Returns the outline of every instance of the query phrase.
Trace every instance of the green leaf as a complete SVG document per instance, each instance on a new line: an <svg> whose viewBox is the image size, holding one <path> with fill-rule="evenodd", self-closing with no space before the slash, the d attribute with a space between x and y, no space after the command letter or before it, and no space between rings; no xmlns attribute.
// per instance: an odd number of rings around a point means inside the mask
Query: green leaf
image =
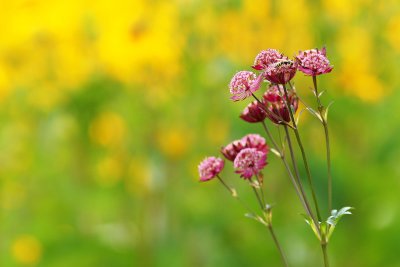
<svg viewBox="0 0 400 267"><path fill-rule="evenodd" d="M246 213L244 216L251 219L257 220L257 215L256 215L252 213Z"/></svg>
<svg viewBox="0 0 400 267"><path fill-rule="evenodd" d="M306 222L311 228L314 233L319 240L320 240L320 235L317 228L316 227L314 223L314 222L311 217L305 214L301 214L304 218Z"/></svg>
<svg viewBox="0 0 400 267"><path fill-rule="evenodd" d="M335 209L331 211L331 215L327 220L326 222L331 225L334 226L336 226L338 222L341 218L342 217L347 214L353 214L349 211L352 209L355 209L351 207L345 207L339 210L340 211L335 210Z"/></svg>
<svg viewBox="0 0 400 267"><path fill-rule="evenodd" d="M306 107L307 110L314 116L319 120L322 122L322 119L319 113L310 107Z"/></svg>
<svg viewBox="0 0 400 267"><path fill-rule="evenodd" d="M333 100L332 102L330 102L325 110L324 117L325 121L327 121L328 115L328 113L329 109L334 102Z"/></svg>

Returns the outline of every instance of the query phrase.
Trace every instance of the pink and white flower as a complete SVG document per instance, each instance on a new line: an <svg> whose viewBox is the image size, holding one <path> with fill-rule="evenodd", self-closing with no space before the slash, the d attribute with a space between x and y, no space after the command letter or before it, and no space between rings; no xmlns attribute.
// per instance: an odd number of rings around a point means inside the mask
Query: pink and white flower
<svg viewBox="0 0 400 267"><path fill-rule="evenodd" d="M242 149L235 159L234 164L235 172L239 174L242 178L250 180L253 175L258 175L261 171L267 164L266 159L267 158L266 153L260 151L255 148L246 148Z"/></svg>
<svg viewBox="0 0 400 267"><path fill-rule="evenodd" d="M315 76L331 72L333 68L326 56L326 48L324 47L321 49L312 49L298 52L300 54L296 56L296 60L298 65L298 69L306 75L311 76Z"/></svg>
<svg viewBox="0 0 400 267"><path fill-rule="evenodd" d="M239 72L235 74L233 78L231 80L229 85L230 93L232 94L231 98L233 101L237 101L242 100L250 96L256 91L260 88L263 79L262 75L256 76L256 74L250 71L239 71Z"/></svg>
<svg viewBox="0 0 400 267"><path fill-rule="evenodd" d="M251 67L257 70L261 70L266 69L269 65L274 63L278 61L280 59L286 58L285 56L278 51L274 49L268 49L260 52L256 57L254 61L254 65Z"/></svg>
<svg viewBox="0 0 400 267"><path fill-rule="evenodd" d="M200 179L202 182L210 180L217 176L223 169L224 167L224 162L222 159L214 157L207 157L199 164L198 168Z"/></svg>

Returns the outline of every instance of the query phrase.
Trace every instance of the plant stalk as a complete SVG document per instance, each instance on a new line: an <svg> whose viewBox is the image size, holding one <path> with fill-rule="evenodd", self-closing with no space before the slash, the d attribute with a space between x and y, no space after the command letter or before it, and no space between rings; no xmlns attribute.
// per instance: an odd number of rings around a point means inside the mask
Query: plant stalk
<svg viewBox="0 0 400 267"><path fill-rule="evenodd" d="M287 107L289 111L290 117L292 121L293 125L293 130L294 130L297 142L301 151L302 157L306 171L309 185L311 191L314 204L317 215L318 220L321 221L321 217L320 213L317 199L313 184L310 170L305 152L300 136L297 126L297 124L294 117L292 109L289 102L288 91L287 93L286 85L283 85L283 87L285 95L285 102Z"/></svg>
<svg viewBox="0 0 400 267"><path fill-rule="evenodd" d="M288 129L286 125L284 125L284 128L287 139L289 149L292 162L294 170L295 170L296 180L303 199L304 199L304 203L308 214L312 219L315 225L318 230L318 232L320 231L319 226L319 224L313 213L311 209L302 185L299 172L297 165L296 159L294 154L294 150L292 144Z"/></svg>
<svg viewBox="0 0 400 267"><path fill-rule="evenodd" d="M329 263L327 249L327 243L321 243L321 247L323 252L324 260L324 267L329 267Z"/></svg>
<svg viewBox="0 0 400 267"><path fill-rule="evenodd" d="M317 81L316 76L313 76L313 83L318 105L318 110L322 121L321 121L324 128L325 139L326 143L326 157L327 161L328 183L328 206L329 212L327 213L330 213L332 209L332 178L331 167L330 146L328 124L323 113L324 108L321 102L320 97L318 92Z"/></svg>
<svg viewBox="0 0 400 267"><path fill-rule="evenodd" d="M287 267L289 266L285 255L281 246L276 236L272 226L272 225L271 221L268 225L268 228L271 235L278 250L279 250L280 256L284 266Z"/></svg>

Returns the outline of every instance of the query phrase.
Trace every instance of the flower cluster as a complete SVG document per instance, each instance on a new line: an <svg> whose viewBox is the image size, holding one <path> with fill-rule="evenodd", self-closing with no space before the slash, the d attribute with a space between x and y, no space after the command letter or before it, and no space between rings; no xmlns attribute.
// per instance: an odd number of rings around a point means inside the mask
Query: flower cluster
<svg viewBox="0 0 400 267"><path fill-rule="evenodd" d="M242 100L253 95L253 93L259 89L263 81L267 81L273 85L281 84L282 85L286 84L292 80L298 70L302 72L306 75L315 76L327 73L329 73L333 68L326 56L326 48L320 49L313 49L302 51L292 60L275 49L269 49L261 51L255 58L252 68L261 72L257 75L256 73L249 71L240 71L234 75L229 85L232 100L237 101Z"/></svg>
<svg viewBox="0 0 400 267"><path fill-rule="evenodd" d="M301 51L292 60L275 49L263 50L256 56L252 67L255 72L243 70L236 73L230 81L229 88L231 95L231 100L236 101L243 100L251 96L255 100L248 104L240 115L241 120L251 123L261 123L271 143L271 150L282 162L299 199L304 209L306 220L320 241L323 250L325 266L329 266L326 253L326 246L339 218L345 214L350 214L350 207L346 207L338 211L332 209L332 180L330 159L329 136L327 120L327 110L323 107L318 89L316 76L331 72L333 68L326 56L326 48ZM314 89L314 95L317 99L318 110L306 105L306 109L320 121L324 128L327 157L327 174L328 186L327 190L328 208L331 215L326 221L322 221L318 200L307 158L299 132L297 111L299 103L299 98L291 81L295 76L298 70L306 75L312 77ZM254 219L269 227L274 240L285 266L288 266L283 252L272 230L272 223L271 206L265 202L265 195L263 189L263 171L267 164L267 156L270 149L264 138L258 134L248 134L240 139L233 141L221 148L221 152L225 159L233 163L234 172L247 181L255 195L263 214L259 216L251 212L249 217ZM224 161L220 158L208 157L199 164L200 181L208 181L215 177L229 190L233 197L238 198L236 190L227 185L219 175L224 166ZM304 188L302 174L298 171L296 154L291 137L290 130L294 132L296 143L301 151L301 155L307 175L308 189L311 193L314 209L310 208L311 199ZM259 99L255 93L261 88L264 81L267 85L265 91ZM266 118L276 126L276 133L271 132L266 124ZM290 157L285 157L288 149Z"/></svg>

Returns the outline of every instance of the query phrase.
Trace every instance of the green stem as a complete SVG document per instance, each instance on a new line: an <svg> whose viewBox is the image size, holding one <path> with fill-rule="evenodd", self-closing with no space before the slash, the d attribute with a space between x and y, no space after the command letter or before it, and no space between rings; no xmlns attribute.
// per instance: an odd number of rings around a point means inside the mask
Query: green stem
<svg viewBox="0 0 400 267"><path fill-rule="evenodd" d="M265 206L264 206L262 201L258 193L258 192L255 187L251 185L252 188L255 194L259 204L262 211L265 211Z"/></svg>
<svg viewBox="0 0 400 267"><path fill-rule="evenodd" d="M332 178L331 167L330 146L328 124L323 113L324 108L321 102L318 91L317 85L317 81L316 76L313 76L313 81L315 93L315 95L317 99L318 106L318 110L320 115L322 124L324 128L325 139L326 143L326 157L327 161L328 181L328 205L329 213L331 212L332 208Z"/></svg>
<svg viewBox="0 0 400 267"><path fill-rule="evenodd" d="M289 111L290 117L292 121L293 125L293 130L294 130L297 142L301 151L302 157L306 171L309 185L311 191L314 204L317 215L318 220L321 221L321 217L318 205L318 203L316 195L313 184L310 170L305 152L300 136L297 126L289 100L288 93L285 85L283 85L283 87L285 95L285 99L286 105Z"/></svg>
<svg viewBox="0 0 400 267"><path fill-rule="evenodd" d="M304 199L304 195L299 188L299 187L298 183L294 177L286 160L286 158L283 151L279 149L278 145L276 143L273 138L264 121L262 121L262 124L264 129L272 143L274 147L278 152L288 174L293 186L294 186L296 193L300 200L304 208L308 215L312 217L310 212L311 210L309 207L308 201Z"/></svg>
<svg viewBox="0 0 400 267"><path fill-rule="evenodd" d="M238 200L241 205L250 213L253 214L257 214L250 208L240 199L235 190L228 186L218 174L216 177L221 183L231 194L234 198Z"/></svg>
<svg viewBox="0 0 400 267"><path fill-rule="evenodd" d="M313 213L311 209L302 185L298 168L296 160L294 153L294 151L288 129L286 125L284 125L284 128L287 139L290 154L294 170L295 170L296 179L298 186L299 184L299 189L303 198L305 207L308 214L312 219L315 225L318 230L318 232L320 231L319 226L319 224Z"/></svg>
<svg viewBox="0 0 400 267"><path fill-rule="evenodd" d="M327 243L321 243L321 247L323 252L324 260L324 265L325 267L329 267L328 255L327 250Z"/></svg>
<svg viewBox="0 0 400 267"><path fill-rule="evenodd" d="M276 151L277 150L280 154L282 158L282 152L279 148L279 147L275 141L273 137L265 123L265 121L263 121L261 122L265 131L267 135L271 141Z"/></svg>
<svg viewBox="0 0 400 267"><path fill-rule="evenodd" d="M273 239L276 246L279 251L282 261L284 266L287 267L289 266L285 255L281 246L276 236L272 226L272 223L269 223L268 226L269 231Z"/></svg>

